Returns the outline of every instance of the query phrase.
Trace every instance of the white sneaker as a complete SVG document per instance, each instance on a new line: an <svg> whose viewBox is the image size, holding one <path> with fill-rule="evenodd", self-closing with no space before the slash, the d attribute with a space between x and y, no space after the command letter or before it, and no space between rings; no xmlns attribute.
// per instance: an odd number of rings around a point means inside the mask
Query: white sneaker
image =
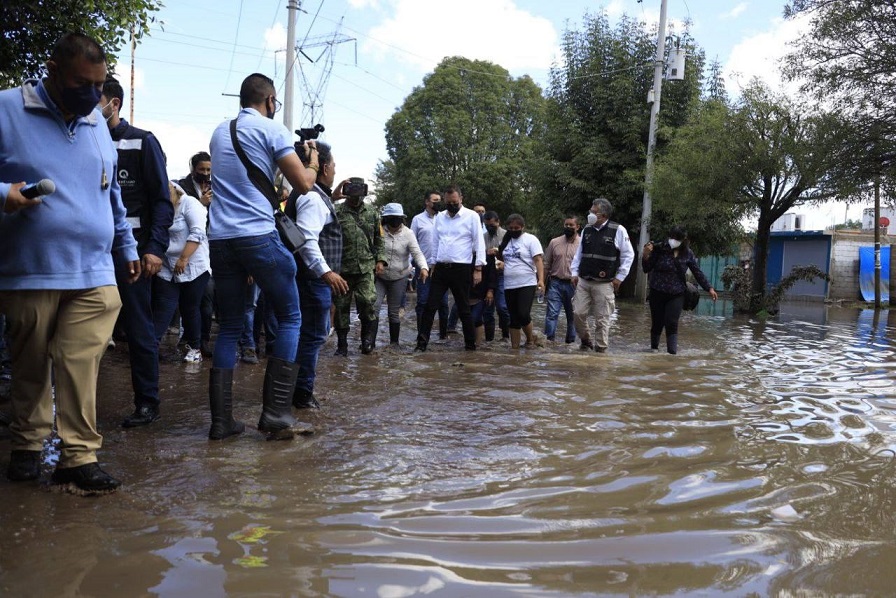
<svg viewBox="0 0 896 598"><path fill-rule="evenodd" d="M202 362L203 358L200 349L194 349L187 345L186 346L186 354L183 361L189 363L195 363Z"/></svg>

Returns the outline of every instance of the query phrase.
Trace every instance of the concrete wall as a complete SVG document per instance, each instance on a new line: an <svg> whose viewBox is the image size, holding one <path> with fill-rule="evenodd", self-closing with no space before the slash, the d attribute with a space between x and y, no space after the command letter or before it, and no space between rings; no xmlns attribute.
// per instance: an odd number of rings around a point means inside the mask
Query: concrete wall
<svg viewBox="0 0 896 598"><path fill-rule="evenodd" d="M829 291L829 299L836 300L856 301L861 299L859 287L859 247L874 247L874 231L864 231L844 230L842 231L833 231L832 250L830 270L831 281ZM884 247L896 242L896 237L892 236L882 235L880 239L881 246Z"/></svg>

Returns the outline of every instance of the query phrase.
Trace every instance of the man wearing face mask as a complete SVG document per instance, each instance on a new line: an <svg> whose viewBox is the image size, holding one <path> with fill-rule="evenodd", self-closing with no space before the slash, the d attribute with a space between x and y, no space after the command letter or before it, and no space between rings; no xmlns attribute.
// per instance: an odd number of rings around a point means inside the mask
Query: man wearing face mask
<svg viewBox="0 0 896 598"><path fill-rule="evenodd" d="M230 128L235 126L236 139L251 164L273 185L276 168L280 169L299 194L313 189L319 167L319 157L312 141L305 142L309 162L303 166L293 145L292 132L272 119L280 107L273 81L264 75L255 73L245 78L240 87L240 111L234 122L225 120L214 131L210 144L210 152L216 173L212 180L213 199L209 211L210 255L218 305L219 328L209 380L209 398L212 422L208 438L218 440L243 432L244 425L232 417L232 388L237 346L244 327L245 300L250 276L261 289L275 314L279 326L272 353L268 356L262 391L263 410L257 426L271 440L291 438L296 421L291 412L291 403L299 367L295 362L301 318L294 257L285 247L276 228L273 206L264 193L254 185L235 148Z"/></svg>
<svg viewBox="0 0 896 598"><path fill-rule="evenodd" d="M10 441L12 450L6 476L15 483L39 479L43 444L55 427L60 440L59 460L51 481L56 484L75 487L83 493L104 493L116 489L120 482L98 467L96 453L103 443L96 422L97 369L121 306L116 283L115 264L119 263L131 282L140 276L141 263L115 178L117 154L97 107L106 73L106 56L97 42L82 34L66 34L54 47L44 80L26 80L21 87L0 91L0 294L0 311L7 315L12 366ZM21 193L22 181L37 182L45 177L55 182L55 191L45 198L28 199Z"/></svg>
<svg viewBox="0 0 896 598"><path fill-rule="evenodd" d="M436 311L445 292L450 289L458 308L467 350L476 350L475 333L469 301L469 294L472 286L480 283L482 279L482 270L486 263L486 254L480 219L476 213L462 206L462 194L459 186L451 184L444 193L446 211L436 215L433 231L434 262L431 266L432 286L422 319L418 324L417 351L426 351Z"/></svg>
<svg viewBox="0 0 896 598"><path fill-rule="evenodd" d="M425 194L424 211L414 217L411 223L411 229L417 239L420 248L428 264L434 264L434 247L432 241L432 234L435 218L442 205L442 197L439 191L430 191ZM420 272L418 271L414 274L417 279L417 300L415 308L418 324L422 319L424 310L428 301L431 284L431 279L420 280ZM439 339L447 339L447 325L449 314L449 308L446 293L441 298L438 311L439 319Z"/></svg>
<svg viewBox="0 0 896 598"><path fill-rule="evenodd" d="M583 231L581 241L570 266L571 282L576 289L573 301L573 308L576 333L581 338L581 350L593 349L600 353L606 352L609 340L610 319L615 309L615 293L628 274L634 258L634 251L625 228L620 224L609 220L612 213L612 205L603 197L593 201L588 217L588 224ZM591 340L587 318L593 314L595 321L595 341Z"/></svg>
<svg viewBox="0 0 896 598"><path fill-rule="evenodd" d="M157 140L151 133L132 126L120 116L124 94L121 86L115 78L109 76L104 84L100 104L118 153L117 179L136 241L142 264L142 279L130 285L123 276L119 275L119 291L122 301L121 324L127 336L135 410L121 422L124 427L147 426L160 418L158 344L155 332L152 308L152 278L161 268L169 243L169 229L173 220L173 206L171 202L164 154Z"/></svg>
<svg viewBox="0 0 896 598"><path fill-rule="evenodd" d="M549 285L546 297L545 336L550 341L554 341L561 308L566 312L566 327L565 342L569 344L573 343L576 337L572 302L575 292L575 288L572 283L571 264L581 242L578 235L579 227L578 218L571 215L564 219L563 224L564 234L554 238L549 242L544 259L544 265L548 278Z"/></svg>
<svg viewBox="0 0 896 598"><path fill-rule="evenodd" d="M207 207L210 205L212 197L211 190L211 157L206 151L200 151L193 155L190 160L191 173L187 176L177 182L184 190L186 194L199 199L202 204Z"/></svg>
<svg viewBox="0 0 896 598"><path fill-rule="evenodd" d="M360 195L348 195L343 203L336 207L336 213L342 230L343 250L341 265L341 274L348 284L349 292L333 299L336 309L334 326L337 336L337 349L335 355L348 356L347 336L349 332L351 303L354 298L361 327L361 342L360 349L363 354L370 354L374 349L378 326L378 315L374 308L376 297L375 276L382 274L385 265L383 233L376 210L365 203ZM343 181L337 188L341 192L348 181Z"/></svg>

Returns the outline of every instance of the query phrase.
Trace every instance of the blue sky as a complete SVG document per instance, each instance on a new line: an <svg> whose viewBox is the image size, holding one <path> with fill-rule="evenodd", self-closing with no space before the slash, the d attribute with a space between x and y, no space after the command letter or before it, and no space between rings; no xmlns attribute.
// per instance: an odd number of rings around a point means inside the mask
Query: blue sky
<svg viewBox="0 0 896 598"><path fill-rule="evenodd" d="M322 138L333 145L338 177L361 176L371 180L376 163L386 157L383 125L423 77L445 56L459 55L496 62L516 76L528 74L545 87L549 68L558 55L557 45L564 29L580 25L584 13L605 9L614 20L624 13L656 26L661 0L608 0L604 2L561 0L302 0L297 22L297 40L306 40L296 87L294 128L320 122L327 128ZM275 78L281 99L284 93L287 0L168 0L150 34L136 47L134 125L152 130L159 138L168 157L169 177L181 177L187 172L189 155L206 148L215 125L236 115L239 99L223 94L237 94L241 80L250 72L262 72ZM729 90L735 93L740 83L758 75L778 86L775 62L798 32L800 24L782 21L783 0L668 0L668 17L672 24L693 20L692 33L710 59L718 58L725 67ZM125 87L129 87L131 54L127 47L120 55L116 71ZM820 225L843 220L844 208L819 210ZM123 114L127 119L131 108L126 98ZM345 42L319 45L336 39Z"/></svg>

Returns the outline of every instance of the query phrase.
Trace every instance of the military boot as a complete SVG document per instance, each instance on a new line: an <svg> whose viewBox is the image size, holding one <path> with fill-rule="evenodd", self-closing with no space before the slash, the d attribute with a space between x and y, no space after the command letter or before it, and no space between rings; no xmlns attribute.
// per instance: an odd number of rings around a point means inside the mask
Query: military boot
<svg viewBox="0 0 896 598"><path fill-rule="evenodd" d="M378 318L368 322L362 322L361 331L361 353L366 355L372 353L375 346L376 337L378 332Z"/></svg>
<svg viewBox="0 0 896 598"><path fill-rule="evenodd" d="M347 357L348 355L348 345L347 343L348 329L336 329L337 337L337 348L333 355Z"/></svg>

